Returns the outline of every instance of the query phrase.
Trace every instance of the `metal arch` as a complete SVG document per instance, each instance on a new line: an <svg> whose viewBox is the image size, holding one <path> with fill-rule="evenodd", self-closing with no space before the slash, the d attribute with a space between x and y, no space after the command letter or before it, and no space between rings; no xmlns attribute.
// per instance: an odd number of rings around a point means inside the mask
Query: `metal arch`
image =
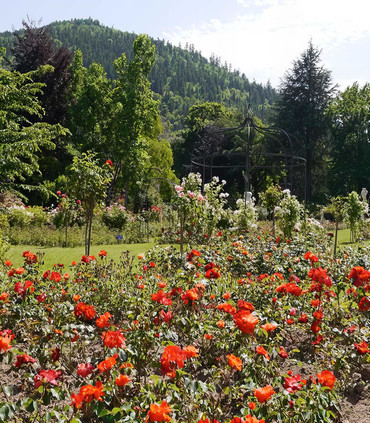
<svg viewBox="0 0 370 423"><path fill-rule="evenodd" d="M191 170L195 166L202 169L203 179L203 185L205 182L205 170L210 168L211 180L213 175L213 169L226 169L230 168L241 169L246 169L246 174L245 178L246 184L246 191L249 191L251 170L258 169L264 169L283 168L287 169L290 181L287 179L288 184L292 189L293 183L293 168L306 167L306 159L300 156L294 154L292 138L296 138L279 127L261 127L254 122L253 115L250 106L248 106L246 116L241 124L235 127L223 128L212 127L214 135L225 134L224 141L230 139L247 128L248 132L247 134L248 140L246 143L244 152L215 153L211 154L195 155L195 150L199 145L199 143L194 146L193 152L191 158ZM269 136L278 143L281 151L286 151L283 153L265 152L251 153L250 136L251 128L261 134ZM260 164L250 165L250 157L273 157L285 160L285 164L265 165ZM214 165L213 162L215 158L228 158L239 155L245 159L245 164L227 165ZM278 135L283 135L288 145L284 145ZM306 172L304 172L304 185L306 185ZM203 138L198 134L199 140ZM303 186L304 196L306 190Z"/></svg>

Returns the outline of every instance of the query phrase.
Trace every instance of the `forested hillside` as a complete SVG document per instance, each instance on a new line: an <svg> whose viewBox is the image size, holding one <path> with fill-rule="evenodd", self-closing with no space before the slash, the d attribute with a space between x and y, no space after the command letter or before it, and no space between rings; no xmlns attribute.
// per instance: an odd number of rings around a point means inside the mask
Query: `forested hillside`
<svg viewBox="0 0 370 423"><path fill-rule="evenodd" d="M191 105L207 101L215 101L244 112L250 103L254 113L264 121L268 119L268 109L277 97L277 92L268 84L264 86L258 83L249 81L246 75L232 69L230 64L222 63L220 58L214 56L209 59L204 58L192 45L187 45L183 48L171 45L163 40L151 40L156 46L156 62L150 76L153 90L162 96L161 107L161 113L165 120L169 122L175 131L183 127L184 119ZM124 52L130 61L133 56L132 47L136 34L121 31L101 25L98 21L90 19L84 20L77 20L55 22L50 25L50 29L53 36L59 43L74 50L80 49L83 54L85 67L94 62L101 63L106 71L109 78L117 78L113 66L113 61ZM0 46L6 47L9 55L13 36L10 31L0 34Z"/></svg>

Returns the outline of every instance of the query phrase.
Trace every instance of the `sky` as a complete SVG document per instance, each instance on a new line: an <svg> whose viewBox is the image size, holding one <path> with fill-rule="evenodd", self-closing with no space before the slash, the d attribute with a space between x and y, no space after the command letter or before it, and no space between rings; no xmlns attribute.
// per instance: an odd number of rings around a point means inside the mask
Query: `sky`
<svg viewBox="0 0 370 423"><path fill-rule="evenodd" d="M27 18L45 25L56 20L65 20L75 18L91 18L99 20L101 24L124 31L148 34L152 37L166 40L175 45L190 43L207 58L213 54L245 74L249 80L264 84L268 81L275 87L279 86L286 72L292 68L293 64L307 48L310 40L321 52L321 65L332 72L333 83L337 83L341 90L357 81L361 86L370 81L370 27L369 23L370 7L370 0L186 0L181 2L173 0L64 0L56 2L48 0L0 0L2 12L0 16L0 31L9 31L20 28L22 20Z"/></svg>

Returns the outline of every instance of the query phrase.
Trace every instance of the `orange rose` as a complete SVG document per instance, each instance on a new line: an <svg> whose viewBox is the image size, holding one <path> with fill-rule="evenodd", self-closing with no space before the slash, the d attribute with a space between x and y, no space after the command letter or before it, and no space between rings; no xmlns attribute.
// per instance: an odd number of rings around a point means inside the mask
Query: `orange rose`
<svg viewBox="0 0 370 423"><path fill-rule="evenodd" d="M323 386L329 387L332 391L336 379L334 375L331 371L327 370L324 370L320 373L319 373L316 375L319 383Z"/></svg>
<svg viewBox="0 0 370 423"><path fill-rule="evenodd" d="M254 390L254 394L257 398L260 403L266 402L275 392L272 387L272 386L269 385L265 386L265 387L257 389Z"/></svg>
<svg viewBox="0 0 370 423"><path fill-rule="evenodd" d="M243 365L241 359L232 354L228 355L227 356L229 365L231 366L229 367L234 367L238 370L241 371Z"/></svg>

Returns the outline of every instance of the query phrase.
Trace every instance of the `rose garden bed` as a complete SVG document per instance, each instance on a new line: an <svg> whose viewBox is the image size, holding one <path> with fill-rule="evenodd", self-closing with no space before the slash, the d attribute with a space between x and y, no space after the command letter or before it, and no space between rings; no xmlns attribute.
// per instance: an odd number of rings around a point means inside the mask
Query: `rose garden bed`
<svg viewBox="0 0 370 423"><path fill-rule="evenodd" d="M60 265L45 272L40 270L37 256L31 252L24 252L24 266L14 269L11 262L5 260L0 285L0 362L1 368L0 421L97 421L247 422L328 422L365 421L369 412L369 318L369 247L344 250L333 260L331 242L320 234L298 235L291 239L273 238L268 233L252 232L236 236L226 230L208 237L205 244L192 246L182 255L174 248L156 248L139 257L139 267L134 270L128 262L113 262L104 250L96 257L84 257L76 263Z"/></svg>

